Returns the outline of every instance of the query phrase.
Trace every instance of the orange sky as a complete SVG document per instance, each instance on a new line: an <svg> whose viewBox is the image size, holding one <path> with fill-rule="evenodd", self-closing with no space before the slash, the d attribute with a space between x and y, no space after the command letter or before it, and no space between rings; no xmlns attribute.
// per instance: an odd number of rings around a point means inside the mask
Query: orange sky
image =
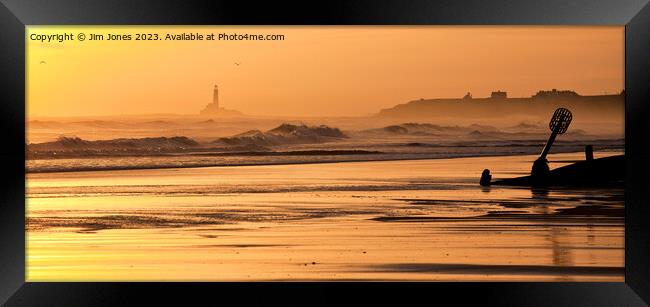
<svg viewBox="0 0 650 307"><path fill-rule="evenodd" d="M620 92L624 85L624 26L564 27L388 26L288 26L132 27L75 26L55 27L29 26L27 41L27 112L29 117L168 113L197 114L211 99L213 84L219 84L221 106L253 115L325 116L350 116L363 115L415 99L461 97L468 91L475 97L487 97L492 90L506 90L510 97L528 97L540 89L572 89L583 95ZM65 33L107 34L168 33L182 32L284 34L284 41L120 41L45 43L29 40L29 34Z"/></svg>

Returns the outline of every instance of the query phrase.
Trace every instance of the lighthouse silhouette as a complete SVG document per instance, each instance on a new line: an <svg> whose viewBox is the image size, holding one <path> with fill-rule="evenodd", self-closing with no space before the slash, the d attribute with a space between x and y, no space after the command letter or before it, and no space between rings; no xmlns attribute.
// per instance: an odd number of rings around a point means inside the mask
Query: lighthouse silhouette
<svg viewBox="0 0 650 307"><path fill-rule="evenodd" d="M218 86L214 84L213 93L213 97L212 102L207 104L200 112L201 115L208 115L229 116L240 116L244 115L240 112L235 110L230 110L220 107L219 103Z"/></svg>
<svg viewBox="0 0 650 307"><path fill-rule="evenodd" d="M213 101L214 109L217 110L219 109L219 102L218 91L218 87L219 86L215 85L213 91Z"/></svg>

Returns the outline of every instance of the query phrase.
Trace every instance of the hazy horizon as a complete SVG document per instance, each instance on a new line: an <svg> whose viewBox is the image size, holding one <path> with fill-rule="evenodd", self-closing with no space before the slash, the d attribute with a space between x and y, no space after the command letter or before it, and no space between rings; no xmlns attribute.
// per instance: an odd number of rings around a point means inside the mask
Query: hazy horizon
<svg viewBox="0 0 650 307"><path fill-rule="evenodd" d="M71 26L63 27L29 26L27 32L41 34L80 31L99 33L133 33L138 32L175 33L188 32L285 34L284 41L122 41L43 43L27 40L27 118L64 117L142 116L161 114L184 116L196 114L211 101L213 84L219 84L221 106L255 117L354 117L372 114L382 109L422 98L459 98L469 91L475 97L488 97L493 90L507 91L509 97L531 97L537 90L570 89L584 95L618 94L624 87L624 28L617 26L576 27L514 26L439 26L269 27L265 26L247 27L85 27Z"/></svg>
<svg viewBox="0 0 650 307"><path fill-rule="evenodd" d="M504 281L560 281L619 282L625 280L625 96L619 94L624 87L624 27L492 26L364 26L182 27L28 26L26 62L25 193L26 281ZM91 40L98 34L177 34L182 32L284 35L285 41ZM461 99L469 91L473 98L489 97L492 91L507 91L509 98L530 97L539 90L573 90L585 98L566 93L543 94L533 99ZM68 41L48 43L33 42L31 34L65 34ZM219 106L245 114L218 109L213 101L213 85L219 84ZM443 98L435 103L421 99Z"/></svg>

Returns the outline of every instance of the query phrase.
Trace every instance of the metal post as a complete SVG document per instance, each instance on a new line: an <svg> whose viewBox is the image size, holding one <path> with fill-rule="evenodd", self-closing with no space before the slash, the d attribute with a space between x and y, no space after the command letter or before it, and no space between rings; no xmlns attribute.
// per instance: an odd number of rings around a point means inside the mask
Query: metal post
<svg viewBox="0 0 650 307"><path fill-rule="evenodd" d="M549 124L549 127L552 132L538 159L534 161L531 171L531 176L536 182L544 178L550 171L546 157L550 151L551 148L557 135L565 133L572 119L572 115L568 109L558 108L554 113Z"/></svg>
<svg viewBox="0 0 650 307"><path fill-rule="evenodd" d="M591 145L586 145L585 148L585 157L587 161L592 161L594 159L593 154L593 146Z"/></svg>
<svg viewBox="0 0 650 307"><path fill-rule="evenodd" d="M541 154L540 155L539 159L544 160L549 152L552 145L558 133L557 134L557 130L554 130L548 140Z"/></svg>

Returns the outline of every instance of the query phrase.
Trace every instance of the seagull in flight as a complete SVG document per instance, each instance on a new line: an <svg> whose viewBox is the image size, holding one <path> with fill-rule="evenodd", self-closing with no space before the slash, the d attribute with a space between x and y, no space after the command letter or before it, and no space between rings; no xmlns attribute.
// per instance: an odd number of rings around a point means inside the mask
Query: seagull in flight
<svg viewBox="0 0 650 307"><path fill-rule="evenodd" d="M234 64L237 66L241 65L240 64L240 62L235 62Z"/></svg>
<svg viewBox="0 0 650 307"><path fill-rule="evenodd" d="M46 64L46 63L43 59L42 61L41 59L40 64Z"/></svg>

